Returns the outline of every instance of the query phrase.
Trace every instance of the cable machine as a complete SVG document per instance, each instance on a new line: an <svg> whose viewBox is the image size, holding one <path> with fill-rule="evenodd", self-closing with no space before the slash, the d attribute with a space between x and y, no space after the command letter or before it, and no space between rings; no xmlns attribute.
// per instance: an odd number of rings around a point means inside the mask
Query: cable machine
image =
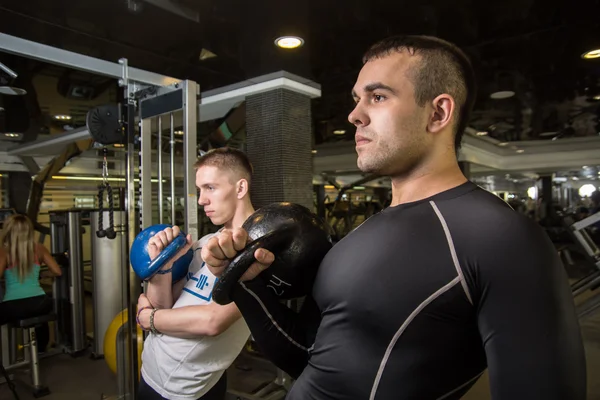
<svg viewBox="0 0 600 400"><path fill-rule="evenodd" d="M129 249L139 231L152 223L152 126L151 121L156 118L161 126L163 116L170 116L171 164L170 176L171 212L171 221L176 222L176 182L174 160L175 141L174 136L174 112L183 111L184 174L183 187L185 230L197 241L198 228L195 184L191 165L196 156L196 136L198 113L199 86L193 81L184 81L128 66L127 59L120 59L118 63L102 60L0 33L0 51L61 66L117 79L122 92L119 104L98 107L88 115L87 128L78 129L76 133L80 139L92 136L96 143L104 146L119 143L125 145L126 168L124 198L125 219L120 223L124 226L126 251L122 251L121 286L121 310L127 310L129 315L135 315L138 297L142 289L141 283L130 266ZM119 377L119 392L115 399L135 399L138 382L138 364L137 329L135 318L128 318L122 329L122 339L129 341L129 345L120 346L121 352L117 356L117 373ZM158 129L157 152L158 163L159 221L163 220L163 200L162 135L162 129ZM106 240L115 240L113 221L106 230L99 223L99 229L105 232ZM58 137L55 144L62 143L63 137ZM54 144L52 139L43 144L48 145ZM138 192L136 197L136 180Z"/></svg>

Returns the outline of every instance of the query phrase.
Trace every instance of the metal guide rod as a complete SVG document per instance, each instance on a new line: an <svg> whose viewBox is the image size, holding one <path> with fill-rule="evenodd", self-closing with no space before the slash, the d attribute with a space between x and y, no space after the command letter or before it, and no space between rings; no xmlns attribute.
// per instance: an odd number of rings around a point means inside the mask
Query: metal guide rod
<svg viewBox="0 0 600 400"><path fill-rule="evenodd" d="M152 165L151 160L152 156L151 139L151 127L152 119L150 118L141 120L140 128L140 165L139 169L140 181L140 194L139 203L141 220L140 218L141 229L144 229L152 225L152 194L151 181Z"/></svg>
<svg viewBox="0 0 600 400"><path fill-rule="evenodd" d="M135 159L136 155L135 142L135 106L128 103L126 116L127 118L127 133L126 192L127 232L128 230L126 251L123 252L124 257L123 270L123 308L128 309L128 317L127 330L130 334L129 336L130 342L128 356L126 361L128 367L125 371L119 372L125 374L127 383L125 390L128 399L133 399L137 386L138 367L137 362L137 328L135 319L137 304L140 288L139 280L130 266L129 250L135 239L138 233L139 223L137 216L135 202Z"/></svg>
<svg viewBox="0 0 600 400"><path fill-rule="evenodd" d="M11 53L24 57L92 73L119 79L123 78L123 69L122 65L57 48L9 35L0 32L0 51ZM136 68L128 67L128 71L127 79L133 81L156 86L166 86L181 82L181 80Z"/></svg>
<svg viewBox="0 0 600 400"><path fill-rule="evenodd" d="M195 175L193 165L197 157L197 114L198 112L197 99L199 88L196 82L186 80L183 84L184 88L183 97L184 149L184 158L183 162L184 172L184 191L183 189L185 214L184 215L185 232L191 235L193 241L198 240L197 193L195 183Z"/></svg>
<svg viewBox="0 0 600 400"><path fill-rule="evenodd" d="M69 279L71 320L72 337L71 350L74 354L85 349L86 336L85 327L85 307L83 307L84 297L84 291L83 287L84 283L83 270L83 255L81 237L81 230L82 224L80 212L76 211L70 211L67 216L68 220L69 275Z"/></svg>
<svg viewBox="0 0 600 400"><path fill-rule="evenodd" d="M158 223L161 224L163 223L163 194L163 184L162 161L162 116L158 116L158 134L157 143L158 173L158 216L159 220Z"/></svg>
<svg viewBox="0 0 600 400"><path fill-rule="evenodd" d="M170 177L171 199L171 224L174 225L176 224L176 204L175 181L175 149L174 126L174 115L172 111L170 114Z"/></svg>

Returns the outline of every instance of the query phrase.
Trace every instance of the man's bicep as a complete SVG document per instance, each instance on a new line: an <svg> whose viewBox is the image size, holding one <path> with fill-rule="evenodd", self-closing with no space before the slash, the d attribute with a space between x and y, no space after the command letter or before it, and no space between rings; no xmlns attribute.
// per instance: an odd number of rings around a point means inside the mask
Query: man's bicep
<svg viewBox="0 0 600 400"><path fill-rule="evenodd" d="M585 399L585 362L579 326L565 271L550 241L541 235L532 237L525 237L508 248L498 247L498 253L484 256L478 271L480 286L477 291L478 323L487 358L493 399L526 398L562 399Z"/></svg>

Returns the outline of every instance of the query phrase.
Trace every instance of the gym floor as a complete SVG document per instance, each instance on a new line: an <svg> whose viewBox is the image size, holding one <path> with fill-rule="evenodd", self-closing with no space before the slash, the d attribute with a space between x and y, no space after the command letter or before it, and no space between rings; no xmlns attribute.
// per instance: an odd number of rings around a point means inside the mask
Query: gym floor
<svg viewBox="0 0 600 400"><path fill-rule="evenodd" d="M103 360L93 360L87 354L77 358L64 354L60 354L41 359L41 375L44 382L49 386L51 394L42 398L46 400L95 400L112 398L117 392L117 378L109 369ZM247 393L266 383L275 380L276 372L270 363L242 354L232 366L228 372L228 383L230 388ZM588 370L588 400L600 400L600 382L597 378L600 368L600 310L582 319L581 324L586 351ZM485 400L490 399L487 374L484 375L463 399L468 400ZM21 400L35 399L30 391L18 378L28 378L27 372L14 372L18 392ZM92 308L91 296L86 296L86 311L88 331L92 330ZM1 384L0 389L0 400L6 400L13 398L6 384Z"/></svg>

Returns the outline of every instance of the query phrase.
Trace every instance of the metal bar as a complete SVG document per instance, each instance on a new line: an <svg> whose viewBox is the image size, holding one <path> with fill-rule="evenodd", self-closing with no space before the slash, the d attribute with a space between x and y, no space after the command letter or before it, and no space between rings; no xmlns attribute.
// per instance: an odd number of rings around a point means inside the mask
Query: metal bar
<svg viewBox="0 0 600 400"><path fill-rule="evenodd" d="M39 369L39 359L38 352L37 341L35 333L35 328L26 329L29 339L29 352L31 359L31 376L33 387L37 388L41 386L40 374Z"/></svg>
<svg viewBox="0 0 600 400"><path fill-rule="evenodd" d="M93 73L94 74L120 79L122 78L122 66L119 64L91 57L31 41L2 33L0 33L0 50L9 53L40 61ZM181 82L181 80L132 67L128 67L128 79L134 81L156 86L166 86Z"/></svg>
<svg viewBox="0 0 600 400"><path fill-rule="evenodd" d="M583 229L600 221L600 211L582 220L577 222L572 225L572 229L578 231Z"/></svg>
<svg viewBox="0 0 600 400"><path fill-rule="evenodd" d="M145 119L160 115L163 115L168 113L177 111L183 108L182 88L177 90L171 91L164 94L155 96L145 100L140 103L140 118Z"/></svg>
<svg viewBox="0 0 600 400"><path fill-rule="evenodd" d="M137 371L138 367L137 362L137 346L136 342L137 334L136 322L134 316L136 312L139 287L138 279L130 266L129 250L135 239L139 230L139 222L136 211L135 202L135 159L136 155L135 142L135 108L133 104L128 104L126 113L127 127L126 199L125 203L127 215L127 238L125 250L123 254L124 261L123 265L128 268L122 268L123 274L123 286L122 301L123 309L128 309L128 315L132 317L128 318L127 330L131 333L130 338L131 340L126 360L128 368L122 371L118 371L119 374L124 374L126 385L122 390L130 396L126 398L135 399L134 392L137 387Z"/></svg>
<svg viewBox="0 0 600 400"><path fill-rule="evenodd" d="M584 229L580 231L574 231L573 233L581 245L591 258L592 257L595 261L597 258L600 253L600 249L596 245L593 240Z"/></svg>
<svg viewBox="0 0 600 400"><path fill-rule="evenodd" d="M69 211L68 216L69 271L70 278L70 299L72 332L73 336L72 341L72 352L76 353L85 349L86 345L85 311L84 302L83 262L81 230L82 226L81 215L79 211Z"/></svg>
<svg viewBox="0 0 600 400"><path fill-rule="evenodd" d="M600 276L596 276L592 279L591 279L584 284L582 285L572 292L572 297L576 297L583 293L589 289L592 288L597 285L600 284Z"/></svg>
<svg viewBox="0 0 600 400"><path fill-rule="evenodd" d="M185 211L184 216L185 232L191 235L193 241L198 240L197 193L195 183L195 174L193 169L193 165L196 159L197 149L197 120L198 106L197 108L198 85L193 81L187 80L183 82L184 91L183 106L184 138L184 158L183 162L184 170L184 203Z"/></svg>
<svg viewBox="0 0 600 400"><path fill-rule="evenodd" d="M22 155L24 156L19 156L20 159L23 164L24 165L25 165L32 176L36 175L40 171L40 167L39 166L33 157L29 156L26 156Z"/></svg>
<svg viewBox="0 0 600 400"><path fill-rule="evenodd" d="M174 114L170 112L170 177L171 199L171 224L174 225L176 224L176 204L175 181L175 148L174 125Z"/></svg>
<svg viewBox="0 0 600 400"><path fill-rule="evenodd" d="M0 62L0 68L12 78L14 79L18 77L18 75L12 70L4 64Z"/></svg>
<svg viewBox="0 0 600 400"><path fill-rule="evenodd" d="M159 208L158 212L159 220L159 224L163 224L163 206L164 208L163 199L163 182L162 159L162 116L158 116L158 121L157 155L158 161L158 198Z"/></svg>
<svg viewBox="0 0 600 400"><path fill-rule="evenodd" d="M151 146L151 129L152 121L149 117L148 119L142 119L140 127L140 165L139 169L140 179L140 196L139 200L141 219L141 230L152 225L152 211L151 178L152 169L151 156L152 149Z"/></svg>
<svg viewBox="0 0 600 400"><path fill-rule="evenodd" d="M1 357L0 361L1 365L7 367L10 363L10 329L8 324L3 324L5 325L0 326L0 343L1 341L0 350Z"/></svg>
<svg viewBox="0 0 600 400"><path fill-rule="evenodd" d="M7 151L8 155L27 155L38 150L43 150L42 153L47 152L49 146L64 146L75 142L81 140L90 138L89 130L85 127L81 127L68 132L52 135L48 138L37 140L33 142L18 146Z"/></svg>
<svg viewBox="0 0 600 400"><path fill-rule="evenodd" d="M30 365L30 364L29 360L25 360L20 362L19 362L5 367L6 372L8 372L26 367Z"/></svg>
<svg viewBox="0 0 600 400"><path fill-rule="evenodd" d="M577 307L577 313L580 320L592 312L597 308L600 307L600 294L598 294L590 298Z"/></svg>
<svg viewBox="0 0 600 400"><path fill-rule="evenodd" d="M591 281L599 277L600 277L600 270L596 270L596 271L590 274L571 285L571 289L573 292L573 296L577 296L578 292L577 291Z"/></svg>

